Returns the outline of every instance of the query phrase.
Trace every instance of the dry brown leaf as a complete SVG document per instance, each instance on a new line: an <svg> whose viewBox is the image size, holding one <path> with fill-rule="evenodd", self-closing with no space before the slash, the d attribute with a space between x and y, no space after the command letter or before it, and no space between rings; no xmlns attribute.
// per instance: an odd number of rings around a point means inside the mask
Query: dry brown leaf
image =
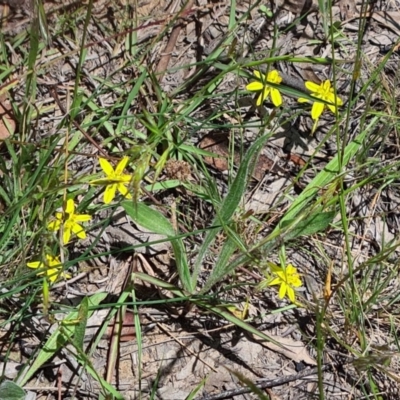
<svg viewBox="0 0 400 400"><path fill-rule="evenodd" d="M5 94L0 96L0 140L4 140L13 135L15 131L16 127L16 122L13 115L13 111L10 103Z"/></svg>
<svg viewBox="0 0 400 400"><path fill-rule="evenodd" d="M285 337L273 336L266 331L266 334L284 347L280 347L272 343L273 342L261 341L262 345L273 351L283 355L289 359L294 361L298 363L303 362L309 365L317 365L316 361L310 356L303 342L299 341L296 341L289 337Z"/></svg>
<svg viewBox="0 0 400 400"><path fill-rule="evenodd" d="M204 137L199 144L200 148L212 153L214 153L220 156L219 158L206 156L204 157L204 161L215 168L220 171L226 171L229 167L227 159L229 155L228 142L229 140L227 134L223 133L213 133Z"/></svg>
<svg viewBox="0 0 400 400"><path fill-rule="evenodd" d="M340 0L339 2L339 6L341 17L344 20L348 20L353 18L357 13L357 9L354 0Z"/></svg>
<svg viewBox="0 0 400 400"><path fill-rule="evenodd" d="M199 144L200 148L220 156L219 158L205 156L204 159L205 162L220 171L227 171L229 168L229 164L228 160L230 153L229 146L229 136L225 133L211 133L203 138ZM259 155L252 177L258 181L262 180L266 172L271 170L280 172L284 172L268 157L264 155ZM241 156L240 152L235 152L233 156L234 158L234 162L236 166L240 165L241 160Z"/></svg>
<svg viewBox="0 0 400 400"><path fill-rule="evenodd" d="M396 21L400 21L400 12L398 11L393 11L385 12L387 11L384 11L380 12L374 12L371 14L372 18L376 20L377 22L386 27L394 32L399 36L400 36L400 24Z"/></svg>
<svg viewBox="0 0 400 400"><path fill-rule="evenodd" d="M295 14L303 15L309 11L317 10L318 9L318 5L317 0L279 0L275 3L278 8L282 8Z"/></svg>
<svg viewBox="0 0 400 400"><path fill-rule="evenodd" d="M324 297L327 302L329 301L332 294L331 286L332 268L332 262L329 266L328 271L325 282L324 293Z"/></svg>

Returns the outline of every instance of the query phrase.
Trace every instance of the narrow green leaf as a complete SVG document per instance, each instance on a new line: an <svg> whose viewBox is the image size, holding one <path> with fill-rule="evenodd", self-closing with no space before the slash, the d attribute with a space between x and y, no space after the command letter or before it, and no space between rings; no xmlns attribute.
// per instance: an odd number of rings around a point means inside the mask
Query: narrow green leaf
<svg viewBox="0 0 400 400"><path fill-rule="evenodd" d="M279 231L283 224L299 216L302 210L304 210L307 205L317 193L318 191L335 178L342 172L339 168L339 157L337 154L327 165L307 186L299 196L292 204L281 220L279 224L272 233ZM342 168L346 166L350 160L356 153L363 142L366 134L370 129L368 127L362 132L351 142L346 147L343 155ZM370 122L370 126L373 126L376 122L377 116Z"/></svg>
<svg viewBox="0 0 400 400"><path fill-rule="evenodd" d="M234 181L231 186L227 195L223 201L219 210L217 211L217 215L212 224L212 226L228 225L231 218L239 205L247 186L248 179L254 167L256 159L258 155L265 143L270 137L270 135L264 135L257 139L248 150L241 163ZM203 260L216 236L221 229L219 228L211 228L207 233L202 246L199 251L193 271L192 278L192 286L195 288Z"/></svg>
<svg viewBox="0 0 400 400"><path fill-rule="evenodd" d="M131 201L123 201L121 204L129 216L138 224L151 232L166 236L171 237L175 236L176 234L171 224L165 216L155 209L154 209L143 203L139 203L135 204Z"/></svg>
<svg viewBox="0 0 400 400"><path fill-rule="evenodd" d="M217 306L210 305L209 302L206 302L199 298L192 297L190 300L199 307L203 308L212 312L220 316L229 322L247 331L248 332L257 336L264 340L266 340L284 349L284 346L278 342L262 332L261 332L246 322L236 317L229 312ZM132 274L132 279L139 279L152 284L156 286L169 291L178 297L183 298L188 298L180 289L169 283L163 281L157 278L150 276L146 274L137 272ZM296 308L295 304L287 307L287 309Z"/></svg>
<svg viewBox="0 0 400 400"><path fill-rule="evenodd" d="M132 89L127 97L123 108L121 112L121 117L118 123L116 130L116 135L120 135L124 126L125 122L125 118L128 114L128 111L137 95L138 95L140 88L142 85L144 81L147 76L147 72L145 68L141 66L141 73Z"/></svg>
<svg viewBox="0 0 400 400"><path fill-rule="evenodd" d="M282 348L286 348L278 342L262 332L261 332L248 323L235 316L229 312L217 306L210 306L209 303L199 301L195 303L198 306L206 309L220 316L229 322L242 329L262 339L270 342Z"/></svg>
<svg viewBox="0 0 400 400"><path fill-rule="evenodd" d="M70 325L66 324L58 327L51 335L40 351L33 363L17 380L20 385L24 386L38 370L45 363L58 352L65 343L65 338L66 336L70 337L74 335L76 327L75 323ZM97 293L89 298L89 302L90 306L97 306L107 295L107 293ZM78 312L71 312L64 320L64 322L72 321L78 319ZM92 315L93 311L88 311L88 318Z"/></svg>
<svg viewBox="0 0 400 400"><path fill-rule="evenodd" d="M207 377L205 377L205 378L201 380L197 386L192 390L186 398L185 400L194 400L197 394L204 386L207 381Z"/></svg>
<svg viewBox="0 0 400 400"><path fill-rule="evenodd" d="M213 269L203 288L201 289L200 293L207 293L211 288L215 284L220 280L228 273L230 272L229 263L231 257L237 248L236 243L229 237L225 242L220 253Z"/></svg>
<svg viewBox="0 0 400 400"><path fill-rule="evenodd" d="M74 343L82 352L83 350L85 334L87 323L89 311L89 301L87 297L84 297L80 305L78 313L78 322L75 328L74 341Z"/></svg>

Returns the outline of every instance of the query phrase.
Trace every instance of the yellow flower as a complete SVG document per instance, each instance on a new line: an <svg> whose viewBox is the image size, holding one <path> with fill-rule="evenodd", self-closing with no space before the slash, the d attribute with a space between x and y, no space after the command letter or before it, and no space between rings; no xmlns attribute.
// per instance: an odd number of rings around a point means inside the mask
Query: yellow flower
<svg viewBox="0 0 400 400"><path fill-rule="evenodd" d="M296 268L290 264L285 267L287 268L282 268L277 265L272 263L267 263L270 267L271 271L275 277L270 280L267 284L269 286L276 285L280 285L279 292L279 298L282 299L287 295L287 296L292 303L295 303L295 292L293 288L301 287L302 283Z"/></svg>
<svg viewBox="0 0 400 400"><path fill-rule="evenodd" d="M272 103L278 108L282 103L282 97L278 89L267 84L272 83L277 85L282 82L282 78L277 70L273 70L263 77L260 72L256 70L254 74L258 81L251 82L246 86L246 90L253 91L261 91L261 92L256 101L256 105L259 106L265 101L270 93Z"/></svg>
<svg viewBox="0 0 400 400"><path fill-rule="evenodd" d="M326 106L334 113L336 113L337 107L343 105L342 101L336 94L333 87L331 87L331 83L328 79L319 85L310 81L306 81L305 84L306 88L311 92L311 96L321 99L329 103L331 103ZM311 115L312 119L318 120L325 108L326 104L321 102L315 101L312 106ZM301 102L307 102L310 100L303 98L299 98L298 101Z"/></svg>
<svg viewBox="0 0 400 400"><path fill-rule="evenodd" d="M67 273L63 272L61 263L58 257L54 257L50 255L46 255L46 261L44 262L38 261L26 263L29 268L38 269L45 268L45 270L38 273L38 275L46 275L48 279L49 279L51 283L55 282L57 279L62 278L69 279L71 276Z"/></svg>
<svg viewBox="0 0 400 400"><path fill-rule="evenodd" d="M66 206L64 212L56 212L55 217L56 219L48 224L48 229L52 231L58 231L63 225L63 244L67 244L70 240L72 233L76 234L78 238L82 239L86 239L86 234L84 228L77 222L85 222L90 220L92 216L85 214L75 214L75 205L73 199L67 199Z"/></svg>
<svg viewBox="0 0 400 400"><path fill-rule="evenodd" d="M99 179L91 181L90 184L100 184L107 185L104 195L104 203L108 204L114 199L117 189L125 198L129 199L133 197L129 194L127 185L128 185L132 179L132 175L124 174L123 172L129 160L129 157L125 156L118 164L114 171L111 164L107 160L103 158L99 158L100 165L106 175L106 178Z"/></svg>

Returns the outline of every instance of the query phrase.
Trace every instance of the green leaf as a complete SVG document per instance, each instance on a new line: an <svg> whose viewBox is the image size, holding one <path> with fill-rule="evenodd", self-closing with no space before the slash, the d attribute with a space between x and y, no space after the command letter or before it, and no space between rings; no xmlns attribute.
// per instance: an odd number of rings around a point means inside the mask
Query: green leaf
<svg viewBox="0 0 400 400"><path fill-rule="evenodd" d="M188 292L193 293L197 283L192 284L185 248L182 239L176 239L177 235L173 228L171 223L158 211L150 207L143 203L134 203L131 201L123 201L121 204L129 216L137 223L144 228L154 233L165 235L171 243L174 252L176 264L179 276L183 286Z"/></svg>
<svg viewBox="0 0 400 400"><path fill-rule="evenodd" d="M220 280L228 273L230 272L229 261L231 257L235 251L238 247L235 242L235 241L230 238L228 238L225 242L222 249L219 254L218 258L212 271L203 288L201 289L200 293L207 293L210 288Z"/></svg>
<svg viewBox="0 0 400 400"><path fill-rule="evenodd" d="M289 209L269 236L265 239L261 245L257 245L252 251L261 249L265 252L273 250L281 242L277 238L282 237L283 239L290 238L290 228L292 231L296 230L296 223L300 223L304 218L304 211L311 208L309 204L315 197L319 190L337 178L357 152L364 140L367 134L376 124L379 119L378 115L372 119L370 123L353 141L348 144L344 150L343 156L340 164L339 159L339 155L336 155L316 177L312 180L298 197L294 200ZM251 258L247 253L239 256L230 263L230 271L244 263L248 262ZM304 228L299 231L304 233Z"/></svg>
<svg viewBox="0 0 400 400"><path fill-rule="evenodd" d="M296 238L301 236L305 236L314 234L325 230L329 225L332 221L336 214L336 212L332 211L330 212L326 212L315 214L309 216L304 220L297 224L285 237L285 241ZM285 226L290 226L295 223L295 220L287 220L282 223L282 228L285 228Z"/></svg>
<svg viewBox="0 0 400 400"><path fill-rule="evenodd" d="M6 380L0 384L0 399L5 400L24 400L26 395L25 391L19 386L13 382L9 381Z"/></svg>
<svg viewBox="0 0 400 400"><path fill-rule="evenodd" d="M345 148L341 164L341 167L339 164L339 155L336 155L326 166L307 186L299 196L292 204L281 220L279 224L274 230L270 236L274 236L280 232L283 226L289 226L289 221L296 220L306 208L309 203L319 191L336 178L339 174L343 172L345 166L349 163L350 159L354 156L363 142L366 134L370 130L367 128L362 132L351 142ZM370 124L371 127L377 122L373 119ZM375 117L376 120L379 117Z"/></svg>
<svg viewBox="0 0 400 400"><path fill-rule="evenodd" d="M67 324L78 318L78 312L71 312L63 321L64 325L58 327L51 335L41 349L33 363L28 369L23 371L24 373L16 381L23 387L40 368L63 347L66 341L66 337L72 337L75 333L77 324ZM107 295L107 293L97 293L89 298L88 302L92 307L98 305ZM93 314L93 310L88 312L87 316L89 317Z"/></svg>
<svg viewBox="0 0 400 400"><path fill-rule="evenodd" d="M75 343L76 347L83 351L84 342L85 334L87 323L89 311L89 299L86 297L84 297L80 305L78 313L78 322L75 328L74 341L74 345Z"/></svg>
<svg viewBox="0 0 400 400"><path fill-rule="evenodd" d="M205 377L205 378L201 380L197 386L192 390L186 398L185 400L194 400L196 395L198 394L200 390L204 387L207 381L207 377Z"/></svg>
<svg viewBox="0 0 400 400"><path fill-rule="evenodd" d="M248 150L241 163L234 181L231 186L227 195L223 201L212 224L212 228L208 231L201 247L199 251L193 271L192 278L192 285L195 286L197 282L198 276L205 256L209 250L216 236L221 231L220 226L225 226L229 224L233 215L236 211L245 192L247 187L248 179L252 172L258 155L265 143L270 137L270 135L264 135L257 139ZM209 279L214 279L212 271Z"/></svg>
<svg viewBox="0 0 400 400"><path fill-rule="evenodd" d="M137 96L142 85L144 81L147 76L147 72L145 68L143 66L138 68L141 72L140 76L138 77L134 86L127 97L127 99L121 112L121 117L118 123L116 130L116 135L118 135L122 134L126 117L128 115L128 111L132 104L134 100Z"/></svg>

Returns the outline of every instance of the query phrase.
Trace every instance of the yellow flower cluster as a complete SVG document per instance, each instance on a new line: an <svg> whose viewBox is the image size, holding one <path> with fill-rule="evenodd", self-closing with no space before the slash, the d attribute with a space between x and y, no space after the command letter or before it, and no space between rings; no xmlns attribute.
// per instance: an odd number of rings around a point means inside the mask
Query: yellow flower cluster
<svg viewBox="0 0 400 400"><path fill-rule="evenodd" d="M105 185L104 201L107 205L112 202L118 190L126 199L132 197L128 190L128 185L132 179L132 175L125 174L124 171L129 161L129 157L123 157L114 170L110 163L105 158L100 158L100 165L107 177L95 180L89 183L95 185ZM85 239L86 235L85 228L79 223L90 221L92 216L85 214L77 214L75 211L75 204L73 199L68 199L62 211L55 213L55 218L46 226L49 230L54 232L61 231L62 235L62 244L67 246L73 234L80 239ZM64 272L59 257L47 254L44 261L35 261L27 263L28 268L39 269L38 275L45 275L48 280L52 283L61 278L69 279L70 275Z"/></svg>
<svg viewBox="0 0 400 400"><path fill-rule="evenodd" d="M310 96L316 99L313 103L311 111L311 116L314 121L313 133L315 130L319 119L327 106L332 112L336 114L338 106L342 106L343 102L336 94L329 80L326 80L319 85L310 81L305 81L305 86L310 92ZM282 78L277 70L273 70L263 76L259 71L254 71L254 76L256 77L256 81L251 82L246 86L246 90L254 92L260 92L255 105L259 106L270 96L274 106L279 107L282 103L282 97L277 87L270 84L277 85L282 83ZM309 100L304 98L299 98L298 102L309 102ZM320 103L318 99L325 101Z"/></svg>
<svg viewBox="0 0 400 400"><path fill-rule="evenodd" d="M57 279L62 278L69 279L70 275L62 271L62 266L60 261L58 257L54 257L50 255L46 255L46 259L45 262L37 261L27 263L27 267L35 269L44 269L37 274L40 275L45 275L51 283L55 282Z"/></svg>
<svg viewBox="0 0 400 400"><path fill-rule="evenodd" d="M292 303L296 304L295 293L295 288L302 286L302 282L299 274L296 269L293 265L289 264L285 267L281 267L271 262L268 262L269 271L268 269L265 273L266 277L259 285L259 289L263 289L267 286L271 286L280 285L278 295L282 300L286 295Z"/></svg>

